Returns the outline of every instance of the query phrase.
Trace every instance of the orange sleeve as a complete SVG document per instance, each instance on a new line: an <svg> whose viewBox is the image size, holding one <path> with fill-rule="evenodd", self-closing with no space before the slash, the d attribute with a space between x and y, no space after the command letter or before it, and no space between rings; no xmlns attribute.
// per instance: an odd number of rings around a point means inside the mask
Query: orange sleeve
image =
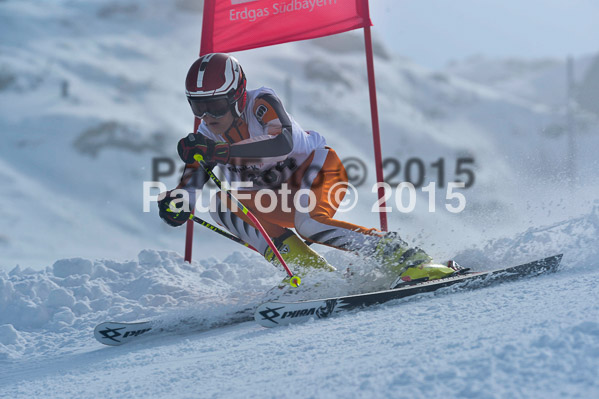
<svg viewBox="0 0 599 399"><path fill-rule="evenodd" d="M266 101L262 98L258 98L255 102L253 111L254 115L259 122L262 126L266 126L269 122L280 119L273 107Z"/></svg>

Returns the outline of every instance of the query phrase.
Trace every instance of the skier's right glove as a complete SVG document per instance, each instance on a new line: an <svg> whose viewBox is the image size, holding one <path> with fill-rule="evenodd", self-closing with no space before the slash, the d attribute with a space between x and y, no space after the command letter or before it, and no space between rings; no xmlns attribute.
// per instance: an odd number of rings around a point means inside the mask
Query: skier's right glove
<svg viewBox="0 0 599 399"><path fill-rule="evenodd" d="M159 214L162 219L168 224L174 227L177 227L183 225L190 218L191 212L182 209L178 211L174 209L184 208L181 203L180 199L175 196L172 196L170 191L167 192L160 194L164 197L162 199L158 200ZM174 204L175 200L179 200ZM171 203L173 204L171 208Z"/></svg>
<svg viewBox="0 0 599 399"><path fill-rule="evenodd" d="M225 142L217 142L206 137L201 134L190 133L189 135L181 139L178 143L177 149L180 157L186 164L192 164L196 162L195 156L199 155L206 162L213 162L222 164L226 164L229 159L230 145Z"/></svg>

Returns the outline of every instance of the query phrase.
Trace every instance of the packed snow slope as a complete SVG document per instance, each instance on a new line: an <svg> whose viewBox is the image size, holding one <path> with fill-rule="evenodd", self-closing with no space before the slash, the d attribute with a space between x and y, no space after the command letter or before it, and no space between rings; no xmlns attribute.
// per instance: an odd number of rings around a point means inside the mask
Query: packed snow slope
<svg viewBox="0 0 599 399"><path fill-rule="evenodd" d="M136 397L153 398L246 398L347 397L398 398L496 397L589 398L599 395L596 371L599 367L599 266L597 259L599 244L599 204L591 215L527 232L511 240L489 243L483 252L492 260L482 261L473 250L460 256L477 270L517 263L515 259L565 252L564 260L559 272L476 290L449 289L435 294L426 294L326 319L269 330L249 321L239 323L238 313L258 303L266 291L277 282L269 268L256 261L257 255L235 253L220 262L212 258L186 265L177 253L145 250L140 253L136 261L125 262L64 259L42 271L16 269L0 275L0 397L102 398ZM105 347L92 338L94 324L108 320L143 320L160 319L169 333L154 335L120 347ZM316 289L321 296L351 289L351 281L331 278ZM354 281L373 281L369 267L354 261Z"/></svg>
<svg viewBox="0 0 599 399"><path fill-rule="evenodd" d="M0 7L0 175L3 195L21 206L19 211L7 206L0 207L0 268L10 271L15 265L43 269L58 259L76 257L127 260L147 248L182 251L184 230L171 228L160 221L153 203L148 213L143 211L143 182L152 180L154 165L163 173L169 170L168 163L153 164L159 158L173 159L174 172L158 178L169 188L175 186L181 165L175 150L177 140L192 129L192 116L184 95L183 84L188 67L198 55L202 2L188 0L160 1L59 0L48 2L22 0L1 2ZM375 62L382 141L386 176L392 184L406 179L409 159L422 160L425 174L423 185L436 181L436 212L429 212L429 196L418 189L415 211L402 213L391 196L389 225L407 239L428 249L436 258L447 258L470 244L508 236L539 226L588 213L597 194L597 117L576 114L577 136L573 178L570 171L563 82L557 73L543 73L546 64L523 60L517 65L487 62L482 66L502 77L518 75L519 80L507 90L491 78L479 78L469 67L444 72L427 70L386 50L384 37L375 39ZM379 216L371 210L377 199L371 189L375 180L366 72L362 37L354 32L321 39L236 53L248 76L248 87L270 86L279 93L289 111L304 128L320 131L342 159L361 158L368 167L366 181L358 188L359 202L351 212L340 212L338 217L371 227L379 226ZM197 257L215 256L220 259L236 245L198 227L195 250ZM462 190L467 202L464 211L456 215L447 211L447 182L469 179L463 168L472 169L474 181L470 188ZM409 173L413 181L419 180L418 164L412 161ZM474 160L457 168L460 157ZM517 74L525 64L528 74ZM431 166L442 158L444 166ZM358 170L349 170L359 181ZM393 160L400 161L398 174Z"/></svg>
<svg viewBox="0 0 599 399"><path fill-rule="evenodd" d="M472 291L452 291L420 296L325 320L268 331L244 319L284 274L258 256L204 229L196 232L195 260L189 265L180 257L184 232L161 223L154 208L143 213L143 182L153 179L153 158L176 158L175 142L191 129L192 120L183 92L184 75L198 53L201 1L130 0L124 3L104 0L0 1L0 178L4 201L0 211L0 397L102 398L291 397L479 397L599 397L597 374L599 367L599 198L596 154L599 144L597 116L574 109L575 147L569 150L567 104L559 99L564 87L555 70L533 60L516 63L483 63L492 76L476 73L475 63L460 64L444 72L425 69L385 50L385 37L375 42L375 62L384 157L401 161L401 170L393 177L393 162L386 164L386 174L395 184L404 179L408 159L421 159L425 166L424 185L436 181L436 212L429 212L429 197L418 189L416 210L404 214L391 202L390 227L440 260L451 257L478 270L512 265L564 252L563 267L555 274ZM321 131L343 159L358 158L371 165L372 146L362 38L351 34L238 53L253 89L262 85L274 87L303 128ZM362 292L385 288L390 276L362 259L317 247L341 271L349 265L354 274L349 280L340 273L310 276L292 299ZM129 321L159 319L169 331L124 347L106 348L92 339L93 326L105 320ZM462 213L447 212L446 183L468 177L457 169L458 158L472 158L473 186L462 191L468 203ZM355 209L338 217L371 226L378 226L378 215L372 212L374 172L370 167ZM159 178L170 188L177 182L177 173ZM443 158L443 173L430 165Z"/></svg>

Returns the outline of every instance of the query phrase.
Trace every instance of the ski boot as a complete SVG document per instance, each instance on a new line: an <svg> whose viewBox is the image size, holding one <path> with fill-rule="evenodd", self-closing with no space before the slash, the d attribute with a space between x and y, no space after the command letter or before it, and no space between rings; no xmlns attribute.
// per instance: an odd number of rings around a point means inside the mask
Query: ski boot
<svg viewBox="0 0 599 399"><path fill-rule="evenodd" d="M287 230L287 232L273 240L273 242L290 269L293 273L301 278L305 276L310 270L318 269L328 271L336 271L336 269L327 262L326 259L313 250L299 237L292 230ZM266 260L278 267L279 262L276 256L270 247L265 252L264 256ZM278 285L281 287L289 284L289 276Z"/></svg>
<svg viewBox="0 0 599 399"><path fill-rule="evenodd" d="M447 263L447 267L448 267L454 270L456 275L465 274L471 270L471 268L465 268L459 265L456 261L450 259Z"/></svg>
<svg viewBox="0 0 599 399"><path fill-rule="evenodd" d="M446 266L431 263L433 259L418 247L410 248L406 241L402 240L397 233L391 232L384 235L380 240L376 247L374 255L385 267L398 277L390 286L391 289L399 287L404 284L413 284L446 277L453 275L456 271Z"/></svg>
<svg viewBox="0 0 599 399"><path fill-rule="evenodd" d="M414 267L409 267L399 275L395 281L390 285L390 289L400 288L402 286L407 285L411 285L433 280L454 276L460 273L442 264L427 263L423 263Z"/></svg>

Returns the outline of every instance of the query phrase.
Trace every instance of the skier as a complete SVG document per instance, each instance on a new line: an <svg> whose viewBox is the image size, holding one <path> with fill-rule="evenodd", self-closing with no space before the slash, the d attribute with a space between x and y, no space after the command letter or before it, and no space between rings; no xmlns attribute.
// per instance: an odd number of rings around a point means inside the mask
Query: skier
<svg viewBox="0 0 599 399"><path fill-rule="evenodd" d="M336 270L327 261L304 242L317 243L344 250L353 251L375 259L404 281L426 277L433 279L450 275L455 271L447 267L421 268L432 259L420 248L411 248L394 232L384 233L374 228L367 228L333 218L345 194L344 183L348 182L346 171L335 151L327 145L324 137L313 131L305 131L286 111L274 91L265 87L254 90L246 90L246 77L240 64L234 57L223 53L215 53L202 56L191 65L186 78L186 94L193 113L201 122L196 132L181 139L178 144L178 152L186 167L178 187L190 191L190 207L177 207L175 203L179 198L170 191L163 194L158 204L161 218L171 226L180 226L188 221L196 199L193 195L194 189L201 189L209 177L193 156L200 154L211 169L219 165L229 183L250 183L251 187L240 189L244 196L240 201L257 217L281 253L284 260L301 276L311 269ZM245 215L234 207L226 196L216 196L216 206L209 211L214 220L257 250L269 261L276 264L275 255L259 232ZM314 193L315 205L306 194L299 197L299 206L294 206L293 199L300 189ZM270 190L274 195L264 195L263 190Z"/></svg>

